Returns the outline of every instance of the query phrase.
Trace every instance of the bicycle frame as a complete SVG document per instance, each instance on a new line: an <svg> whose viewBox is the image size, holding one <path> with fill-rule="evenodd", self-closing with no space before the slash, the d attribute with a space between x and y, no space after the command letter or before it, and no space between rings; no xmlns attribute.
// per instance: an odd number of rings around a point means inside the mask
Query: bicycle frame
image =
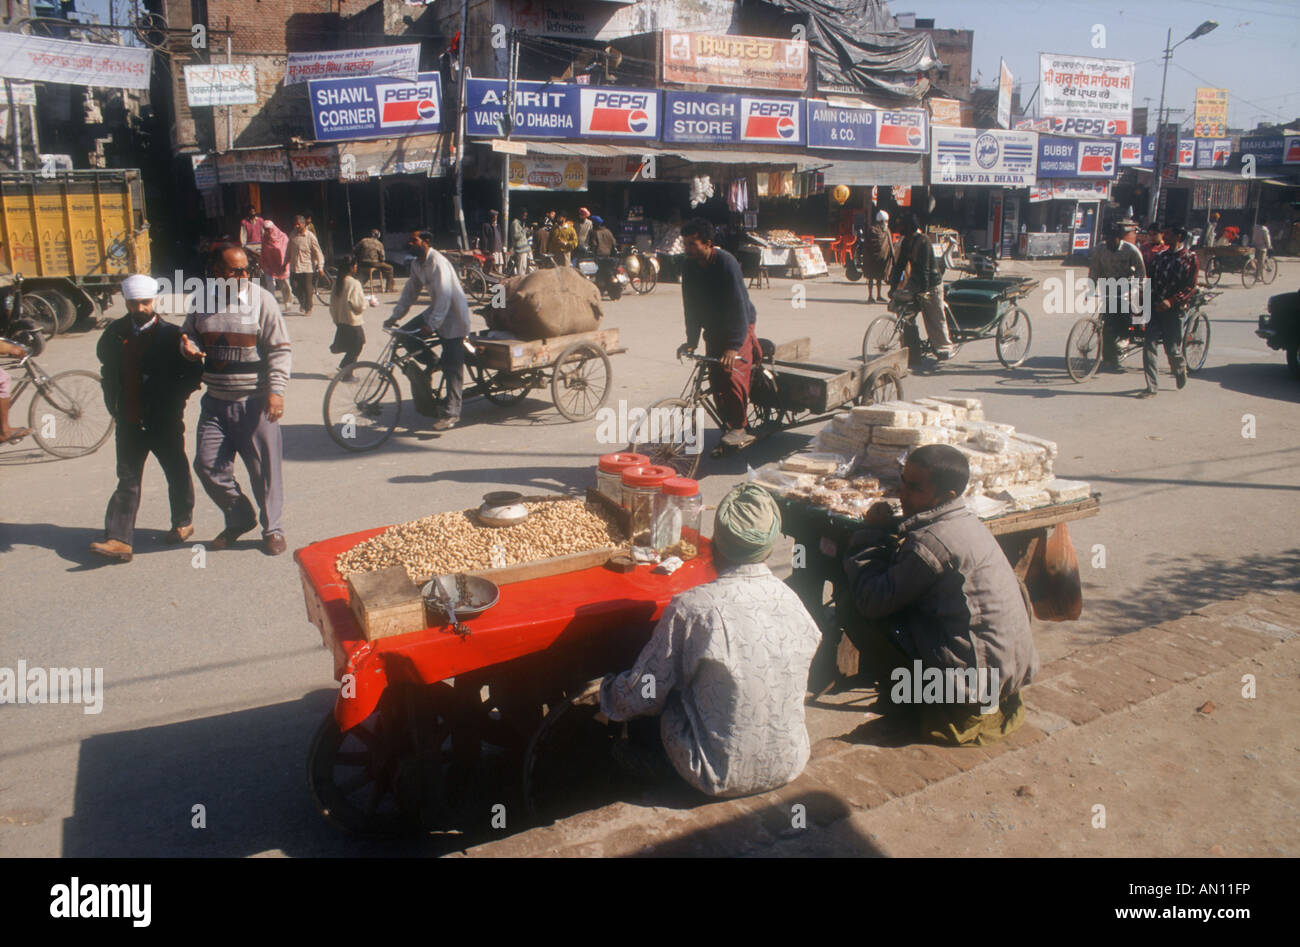
<svg viewBox="0 0 1300 947"><path fill-rule="evenodd" d="M681 398L693 406L700 406L719 428L725 427L715 403L715 397L711 387L707 387L708 383L708 373L705 366L709 363L719 363L720 359L689 354L684 356L694 361L695 365L682 391Z"/></svg>

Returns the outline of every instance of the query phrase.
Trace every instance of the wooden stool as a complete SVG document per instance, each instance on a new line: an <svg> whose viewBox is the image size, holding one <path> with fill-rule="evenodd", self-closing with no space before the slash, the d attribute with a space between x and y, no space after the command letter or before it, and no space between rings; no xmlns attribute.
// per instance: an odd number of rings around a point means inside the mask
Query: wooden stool
<svg viewBox="0 0 1300 947"><path fill-rule="evenodd" d="M755 288L756 283L758 288L763 288L765 285L770 288L770 279L767 266L760 263L755 274L749 279L748 288Z"/></svg>

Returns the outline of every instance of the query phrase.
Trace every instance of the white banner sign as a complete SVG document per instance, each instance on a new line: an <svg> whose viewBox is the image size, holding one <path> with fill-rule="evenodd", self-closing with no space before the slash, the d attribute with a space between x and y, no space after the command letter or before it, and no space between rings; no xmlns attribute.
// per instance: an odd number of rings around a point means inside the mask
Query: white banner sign
<svg viewBox="0 0 1300 947"><path fill-rule="evenodd" d="M945 126L932 126L931 179L933 183L960 186L989 186L1032 187L1037 179L1037 134L1032 132L969 129Z"/></svg>
<svg viewBox="0 0 1300 947"><path fill-rule="evenodd" d="M1013 78L1003 59L1000 63L999 90L997 109L997 124L1004 129L1010 129Z"/></svg>
<svg viewBox="0 0 1300 947"><path fill-rule="evenodd" d="M309 180L336 181L339 177L340 168L337 148L332 146L297 152L290 152L289 157L292 173L294 181Z"/></svg>
<svg viewBox="0 0 1300 947"><path fill-rule="evenodd" d="M35 86L29 83L25 84L21 83L12 83L10 88L13 100L13 104L17 107L24 106L37 106L36 97Z"/></svg>
<svg viewBox="0 0 1300 947"><path fill-rule="evenodd" d="M1061 54L1042 53L1040 57L1040 90L1042 115L1054 118L1090 118L1115 121L1114 134L1127 134L1131 126L1135 64L1131 61L1098 59Z"/></svg>
<svg viewBox="0 0 1300 947"><path fill-rule="evenodd" d="M257 95L254 65L245 64L186 65L184 69L187 96L189 107L221 106L247 104L257 104Z"/></svg>
<svg viewBox="0 0 1300 947"><path fill-rule="evenodd" d="M286 183L291 180L289 162L283 149L264 149L255 151L227 153L217 156L217 170L220 183L260 182L265 183Z"/></svg>
<svg viewBox="0 0 1300 947"><path fill-rule="evenodd" d="M0 77L5 78L109 88L149 89L152 51L147 49L76 42L12 33L0 33Z"/></svg>
<svg viewBox="0 0 1300 947"><path fill-rule="evenodd" d="M1031 203L1052 200L1070 200L1091 202L1109 200L1112 182L1108 180L1040 179L1030 188L1029 199Z"/></svg>
<svg viewBox="0 0 1300 947"><path fill-rule="evenodd" d="M419 44L396 46L289 54L284 81L285 86L302 83L315 79L369 76L399 76L415 82L418 78Z"/></svg>

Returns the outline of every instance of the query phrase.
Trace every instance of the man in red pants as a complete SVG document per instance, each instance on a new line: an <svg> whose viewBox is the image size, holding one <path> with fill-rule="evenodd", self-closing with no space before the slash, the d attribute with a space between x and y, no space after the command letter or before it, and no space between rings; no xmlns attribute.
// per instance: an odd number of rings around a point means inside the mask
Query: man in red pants
<svg viewBox="0 0 1300 947"><path fill-rule="evenodd" d="M682 288L687 340L678 350L678 356L695 350L702 331L707 356L721 360L710 364L710 381L725 427L721 443L726 447L740 449L755 440L746 430L751 368L761 356L755 333L756 312L747 292L739 263L731 254L713 244L714 228L706 219L695 218L682 227L681 234L689 261L683 268Z"/></svg>

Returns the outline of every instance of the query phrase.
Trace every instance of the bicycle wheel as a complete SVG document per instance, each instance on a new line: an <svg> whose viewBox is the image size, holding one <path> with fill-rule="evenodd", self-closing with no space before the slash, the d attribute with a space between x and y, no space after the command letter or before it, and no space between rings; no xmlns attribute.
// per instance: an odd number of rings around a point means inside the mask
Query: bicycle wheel
<svg viewBox="0 0 1300 947"><path fill-rule="evenodd" d="M1243 265L1241 273L1242 284L1246 288L1252 288L1258 280L1258 274L1257 265L1254 259L1248 259Z"/></svg>
<svg viewBox="0 0 1300 947"><path fill-rule="evenodd" d="M58 332L58 320L57 313L49 302L42 296L30 293L24 293L21 302L21 318L34 323L39 331L46 340L53 338Z"/></svg>
<svg viewBox="0 0 1300 947"><path fill-rule="evenodd" d="M1084 318L1077 321L1071 330L1067 341L1066 364L1068 375L1076 382L1083 382L1097 372L1102 359L1102 331L1098 320Z"/></svg>
<svg viewBox="0 0 1300 947"><path fill-rule="evenodd" d="M490 292L490 288L486 277L482 270L475 266L465 266L462 270L461 277L462 287L465 293L477 303L482 304L487 303Z"/></svg>
<svg viewBox="0 0 1300 947"><path fill-rule="evenodd" d="M34 441L46 452L58 457L69 458L93 453L107 440L113 429L114 422L104 403L101 376L92 372L81 370L70 370L53 376L40 383L29 408L28 426L32 429Z"/></svg>
<svg viewBox="0 0 1300 947"><path fill-rule="evenodd" d="M1196 371L1204 366L1207 357L1211 331L1210 322L1204 313L1198 311L1190 320L1185 331L1183 340L1184 356L1189 374Z"/></svg>
<svg viewBox="0 0 1300 947"><path fill-rule="evenodd" d="M557 410L569 421L583 421L592 417L608 398L611 389L612 369L608 356L603 349L592 342L574 342L564 350L556 361L552 370L551 391Z"/></svg>
<svg viewBox="0 0 1300 947"><path fill-rule="evenodd" d="M1265 259L1262 271L1260 275L1262 282L1268 285L1273 283L1277 277L1278 273L1278 265L1276 260L1270 256Z"/></svg>
<svg viewBox="0 0 1300 947"><path fill-rule="evenodd" d="M639 268L637 275L631 281L632 288L638 294L648 294L654 290L657 284L657 270L649 257L641 254L638 258Z"/></svg>
<svg viewBox="0 0 1300 947"><path fill-rule="evenodd" d="M863 337L862 356L864 363L901 348L902 341L898 318L891 316L880 316L870 323Z"/></svg>
<svg viewBox="0 0 1300 947"><path fill-rule="evenodd" d="M1032 337L1032 329L1028 314L1021 307L1017 307L1009 313L1004 314L999 320L996 338L996 349L999 360L1006 368L1011 369L1023 364L1029 350Z"/></svg>
<svg viewBox="0 0 1300 947"><path fill-rule="evenodd" d="M628 451L647 455L653 464L672 467L681 476L694 479L700 465L703 448L703 410L697 411L694 405L681 398L666 398L652 404L631 434Z"/></svg>
<svg viewBox="0 0 1300 947"><path fill-rule="evenodd" d="M393 375L386 367L374 362L358 362L339 371L329 383L323 401L324 423L331 438L342 448L356 452L367 451L378 447L391 436L399 420L401 409L401 392Z"/></svg>
<svg viewBox="0 0 1300 947"><path fill-rule="evenodd" d="M1207 287L1216 287L1220 282L1222 275L1222 265L1216 256L1210 256L1207 261L1205 271L1205 280Z"/></svg>
<svg viewBox="0 0 1300 947"><path fill-rule="evenodd" d="M338 276L336 267L327 267L322 275L317 273L314 283L314 293L317 300L323 305L329 306L333 285Z"/></svg>

